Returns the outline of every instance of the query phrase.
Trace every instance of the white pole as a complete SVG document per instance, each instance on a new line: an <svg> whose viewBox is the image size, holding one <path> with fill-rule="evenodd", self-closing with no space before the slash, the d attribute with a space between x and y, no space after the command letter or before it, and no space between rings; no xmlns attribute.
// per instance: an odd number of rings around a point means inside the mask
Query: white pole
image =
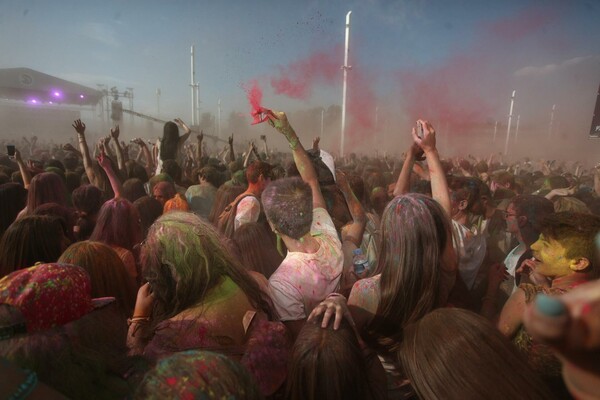
<svg viewBox="0 0 600 400"><path fill-rule="evenodd" d="M505 144L504 153L505 157L507 155L509 142L511 125L512 121L514 102L516 94L516 90L513 90L511 97L510 109L509 110L508 123L506 139Z"/></svg>
<svg viewBox="0 0 600 400"><path fill-rule="evenodd" d="M554 120L554 116L556 107L556 104L553 104L552 108L550 121L548 133L548 136L552 136Z"/></svg>
<svg viewBox="0 0 600 400"><path fill-rule="evenodd" d="M496 140L497 130L498 125L498 121L495 121L494 131L493 138L493 142L495 145Z"/></svg>
<svg viewBox="0 0 600 400"><path fill-rule="evenodd" d="M342 66L343 72L343 87L342 110L341 137L340 146L340 157L344 157L345 126L346 112L347 81L347 77L348 69L352 68L348 64L349 43L350 25L350 19L352 11L349 11L346 16L345 35L344 65Z"/></svg>
<svg viewBox="0 0 600 400"><path fill-rule="evenodd" d="M515 130L515 143L517 142L518 138L519 131L520 117L520 113L517 117L516 125Z"/></svg>
<svg viewBox="0 0 600 400"><path fill-rule="evenodd" d="M192 45L191 48L191 81L190 85L191 89L191 102L192 120L191 122L192 126L196 125L196 114L195 110L196 106L195 91L195 76L194 49L194 45Z"/></svg>
<svg viewBox="0 0 600 400"><path fill-rule="evenodd" d="M156 89L157 103L157 118L160 118L160 103L161 89L159 88Z"/></svg>
<svg viewBox="0 0 600 400"><path fill-rule="evenodd" d="M376 106L375 111L375 130L377 133L378 129L378 106Z"/></svg>
<svg viewBox="0 0 600 400"><path fill-rule="evenodd" d="M324 109L322 109L321 112L321 129L320 137L323 138L324 124Z"/></svg>
<svg viewBox="0 0 600 400"><path fill-rule="evenodd" d="M219 97L218 102L218 122L217 126L218 128L217 137L220 138L221 136L221 100Z"/></svg>

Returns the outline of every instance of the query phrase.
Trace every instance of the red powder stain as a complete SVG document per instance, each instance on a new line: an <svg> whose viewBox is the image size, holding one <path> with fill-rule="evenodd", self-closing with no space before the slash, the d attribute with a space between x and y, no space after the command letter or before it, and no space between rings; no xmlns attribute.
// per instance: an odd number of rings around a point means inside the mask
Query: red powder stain
<svg viewBox="0 0 600 400"><path fill-rule="evenodd" d="M275 94L285 95L292 98L305 100L309 98L312 93L313 88L320 84L329 84L341 82L341 72L340 68L343 53L336 46L336 48L311 54L307 58L296 61L286 66L279 66L277 76L271 78L271 85Z"/></svg>
<svg viewBox="0 0 600 400"><path fill-rule="evenodd" d="M172 386L176 385L177 383L177 378L175 377L170 377L166 379L166 381L167 385Z"/></svg>

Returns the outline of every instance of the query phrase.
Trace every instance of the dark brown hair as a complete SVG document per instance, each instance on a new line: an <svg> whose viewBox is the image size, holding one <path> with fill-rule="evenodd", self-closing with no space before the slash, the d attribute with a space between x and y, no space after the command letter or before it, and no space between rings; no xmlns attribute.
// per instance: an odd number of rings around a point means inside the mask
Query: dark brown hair
<svg viewBox="0 0 600 400"><path fill-rule="evenodd" d="M234 232L233 239L238 248L241 263L248 270L259 272L268 279L271 275L279 266L283 258L278 252L273 240L266 229L264 224L260 223L246 223L237 228Z"/></svg>

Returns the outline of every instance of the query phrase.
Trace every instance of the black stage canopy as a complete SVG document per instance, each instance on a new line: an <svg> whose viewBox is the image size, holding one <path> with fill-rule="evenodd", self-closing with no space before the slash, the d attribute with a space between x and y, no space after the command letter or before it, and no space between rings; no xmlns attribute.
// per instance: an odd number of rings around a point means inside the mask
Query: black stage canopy
<svg viewBox="0 0 600 400"><path fill-rule="evenodd" d="M4 99L22 101L37 104L57 104L82 105L95 105L101 100L102 94L100 91L27 68L10 68L8 69L0 69L0 99Z"/></svg>

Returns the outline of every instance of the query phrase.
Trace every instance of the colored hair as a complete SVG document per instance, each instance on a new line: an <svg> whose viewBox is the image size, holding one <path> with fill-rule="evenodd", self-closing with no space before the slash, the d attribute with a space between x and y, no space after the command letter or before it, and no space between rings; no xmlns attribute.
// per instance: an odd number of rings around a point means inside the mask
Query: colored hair
<svg viewBox="0 0 600 400"><path fill-rule="evenodd" d="M159 361L155 368L148 372L139 386L135 395L135 399L163 399L167 398L188 399L229 399L260 400L262 397L255 381L242 365L224 355L205 351L190 350L174 354Z"/></svg>
<svg viewBox="0 0 600 400"><path fill-rule="evenodd" d="M331 322L327 328L321 328L321 322L306 323L300 332L293 347L290 361L285 398L292 400L349 399L373 399L365 361L358 340L354 331L346 320L343 318L339 330L333 330Z"/></svg>
<svg viewBox="0 0 600 400"><path fill-rule="evenodd" d="M541 232L545 237L553 239L561 243L566 249L565 255L569 258L574 258L585 257L591 262L585 272L589 273L593 278L597 278L600 274L599 263L594 242L595 237L600 231L600 217L589 214L570 212L560 212L549 215L542 221Z"/></svg>
<svg viewBox="0 0 600 400"><path fill-rule="evenodd" d="M492 400L515 399L550 399L555 398L529 366L526 360L510 342L486 319L469 311L455 308L443 308L431 312L415 323L405 327L405 338L397 354L403 370L420 399L476 399L483 398Z"/></svg>
<svg viewBox="0 0 600 400"><path fill-rule="evenodd" d="M12 272L21 269L32 266L37 262L44 262L48 263L56 261L64 249L64 241L63 226L58 218L49 216L29 215L15 221L6 231L0 242L0 277L7 275Z"/></svg>
<svg viewBox="0 0 600 400"><path fill-rule="evenodd" d="M408 194L394 198L387 206L382 216L381 225L382 242L375 274L381 274L380 287L381 298L377 310L377 317L368 328L376 342L387 351L393 351L402 340L402 331L404 326L421 318L434 309L445 304L446 299L441 298L442 255L448 242L452 240L450 220L437 202L429 197L417 194Z"/></svg>
<svg viewBox="0 0 600 400"><path fill-rule="evenodd" d="M151 285L156 304L153 310L153 323L158 323L175 315L188 308L201 303L210 290L220 283L223 276L228 276L245 294L253 306L271 315L271 309L267 297L226 247L217 231L199 217L192 213L174 211L160 217L150 229L141 253L144 277Z"/></svg>
<svg viewBox="0 0 600 400"><path fill-rule="evenodd" d="M86 241L81 241L73 244L65 250L58 260L58 262L76 265L81 267L87 271L90 276L91 283L92 297L115 297L121 311L123 315L130 316L134 309L136 294L134 283L128 274L122 260L114 250L107 245L100 242Z"/></svg>
<svg viewBox="0 0 600 400"><path fill-rule="evenodd" d="M268 279L279 266L283 259L278 252L273 240L266 229L264 224L258 223L247 223L238 227L234 232L233 239L238 248L239 252L240 260L246 269L260 273Z"/></svg>
<svg viewBox="0 0 600 400"><path fill-rule="evenodd" d="M299 239L311 230L312 218L312 192L311 187L300 178L288 178L275 181L269 184L263 192L261 197L265 212L268 219L280 233L295 239Z"/></svg>
<svg viewBox="0 0 600 400"><path fill-rule="evenodd" d="M110 199L105 203L100 210L94 231L90 237L90 240L103 242L109 245L121 247L126 249L132 251L134 246L142 241L142 230L139 215L136 208L127 200L122 198Z"/></svg>
<svg viewBox="0 0 600 400"><path fill-rule="evenodd" d="M27 213L32 214L37 207L45 203L56 203L63 206L67 206L67 192L65 182L58 174L50 172L45 172L36 175L31 181L29 188L27 202Z"/></svg>

